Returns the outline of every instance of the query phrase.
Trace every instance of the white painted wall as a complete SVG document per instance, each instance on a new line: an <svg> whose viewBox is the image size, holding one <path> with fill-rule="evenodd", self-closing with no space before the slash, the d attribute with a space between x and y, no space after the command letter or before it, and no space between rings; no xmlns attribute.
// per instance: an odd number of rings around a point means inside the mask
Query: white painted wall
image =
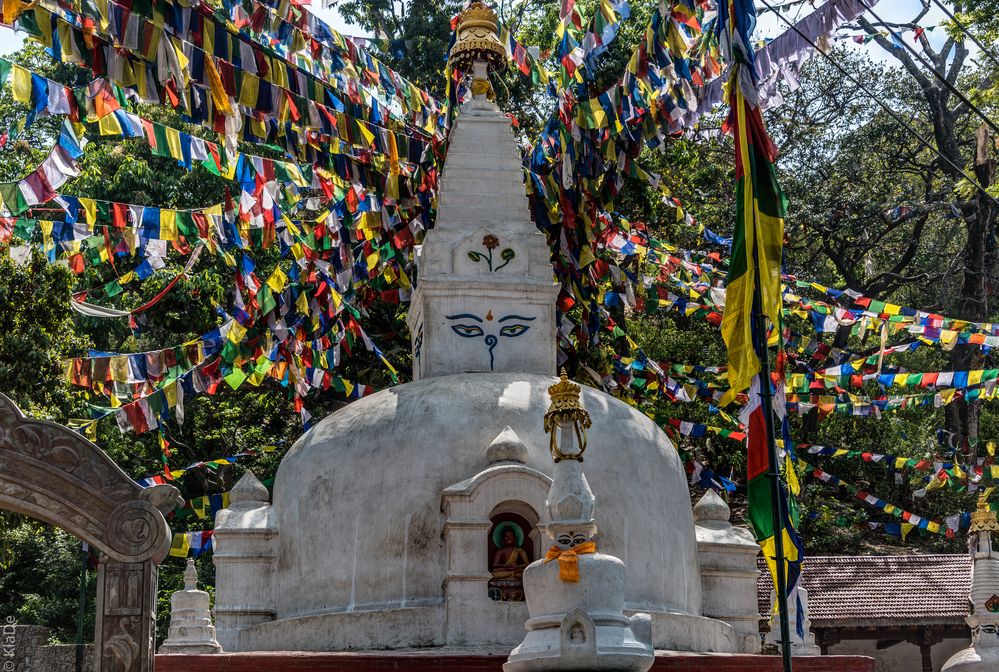
<svg viewBox="0 0 999 672"><path fill-rule="evenodd" d="M906 643L901 643L887 649L880 650L876 649L876 640L846 640L829 648L828 653L836 655L860 655L873 657L875 661L875 672L920 672L922 668L922 660L918 646ZM946 639L932 647L933 671L939 672L946 661L956 652L971 645L969 639Z"/></svg>

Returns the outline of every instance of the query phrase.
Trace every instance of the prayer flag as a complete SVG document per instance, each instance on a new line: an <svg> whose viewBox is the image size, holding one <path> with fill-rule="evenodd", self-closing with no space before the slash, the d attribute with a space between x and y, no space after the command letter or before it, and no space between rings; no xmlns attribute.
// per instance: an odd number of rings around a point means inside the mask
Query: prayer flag
<svg viewBox="0 0 999 672"><path fill-rule="evenodd" d="M755 275L759 275L760 302L764 313L773 325L778 326L781 306L780 270L786 200L778 183L774 164L776 148L765 131L759 107L751 103L744 94L743 85L751 86L746 65L734 67L731 81L731 111L724 127L735 136L736 151L737 209L730 268L726 282L726 304L721 330L728 350L729 380L733 393L745 389L760 370L760 362L753 348L751 334L752 308L755 290Z"/></svg>

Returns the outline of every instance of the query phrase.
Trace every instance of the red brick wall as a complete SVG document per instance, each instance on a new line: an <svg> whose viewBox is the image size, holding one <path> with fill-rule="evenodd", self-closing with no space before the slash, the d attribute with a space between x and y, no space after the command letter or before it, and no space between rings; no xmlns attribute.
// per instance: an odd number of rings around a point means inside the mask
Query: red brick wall
<svg viewBox="0 0 999 672"><path fill-rule="evenodd" d="M501 672L506 656L409 654L272 652L210 655L181 655L157 656L155 672ZM781 672L781 658L774 656L677 654L657 657L652 672ZM821 656L794 658L794 672L874 672L874 659L857 656Z"/></svg>

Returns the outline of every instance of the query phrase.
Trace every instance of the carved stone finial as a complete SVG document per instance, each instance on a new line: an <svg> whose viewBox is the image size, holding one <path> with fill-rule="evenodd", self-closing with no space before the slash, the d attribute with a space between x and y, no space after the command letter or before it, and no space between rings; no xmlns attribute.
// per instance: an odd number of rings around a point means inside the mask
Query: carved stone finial
<svg viewBox="0 0 999 672"><path fill-rule="evenodd" d="M230 492L230 504L249 503L269 503L269 494L266 487L260 482L252 472L247 471Z"/></svg>
<svg viewBox="0 0 999 672"><path fill-rule="evenodd" d="M193 557L187 559L187 564L184 575L184 591L193 591L197 589L197 584L198 576Z"/></svg>
<svg viewBox="0 0 999 672"><path fill-rule="evenodd" d="M487 448L487 458L489 463L506 462L526 463L529 455L527 447L511 427L507 425L494 439Z"/></svg>
<svg viewBox="0 0 999 672"><path fill-rule="evenodd" d="M726 502L713 490L708 490L693 508L693 512L694 522L698 524L709 523L729 523L731 512L730 508Z"/></svg>
<svg viewBox="0 0 999 672"><path fill-rule="evenodd" d="M595 498L583 472L582 455L585 448L585 428L590 425L589 416L579 403L580 387L569 381L563 369L560 381L548 389L552 403L544 419L545 430L551 433L551 449L555 464L552 484L546 502L551 520L542 526L543 531L554 540L556 545L564 549L591 541L597 532L597 526L593 516L595 508ZM557 430L561 430L561 447L556 437ZM573 450L577 440L581 443L578 452Z"/></svg>

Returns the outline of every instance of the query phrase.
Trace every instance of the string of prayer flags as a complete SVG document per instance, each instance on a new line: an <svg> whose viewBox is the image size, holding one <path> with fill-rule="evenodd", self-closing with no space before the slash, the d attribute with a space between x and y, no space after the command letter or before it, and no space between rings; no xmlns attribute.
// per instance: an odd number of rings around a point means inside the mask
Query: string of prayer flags
<svg viewBox="0 0 999 672"><path fill-rule="evenodd" d="M241 451L233 455L209 460L196 461L181 469L171 470L169 474L158 474L135 480L143 488L165 483L180 478L188 472L195 469L204 468L216 469L220 466L231 464L244 457L255 456L277 450L280 444L266 445Z"/></svg>
<svg viewBox="0 0 999 672"><path fill-rule="evenodd" d="M200 519L210 518L214 519L216 513L220 510L229 507L229 501L230 493L228 491L221 493L201 496L185 500L184 504L174 511L173 520L181 520L192 515Z"/></svg>
<svg viewBox="0 0 999 672"><path fill-rule="evenodd" d="M213 547L213 536L214 530L205 530L192 532L174 533L169 553L170 556L184 558L190 555L194 557L199 557L204 553L212 551Z"/></svg>
<svg viewBox="0 0 999 672"><path fill-rule="evenodd" d="M805 469L811 472L813 477L825 484L842 488L859 500L890 515L900 518L904 522L916 528L926 530L931 533L944 535L952 539L958 527L955 519L953 529L949 520L943 523L920 516L882 500L866 491L857 488L829 473L821 469L802 462Z"/></svg>

